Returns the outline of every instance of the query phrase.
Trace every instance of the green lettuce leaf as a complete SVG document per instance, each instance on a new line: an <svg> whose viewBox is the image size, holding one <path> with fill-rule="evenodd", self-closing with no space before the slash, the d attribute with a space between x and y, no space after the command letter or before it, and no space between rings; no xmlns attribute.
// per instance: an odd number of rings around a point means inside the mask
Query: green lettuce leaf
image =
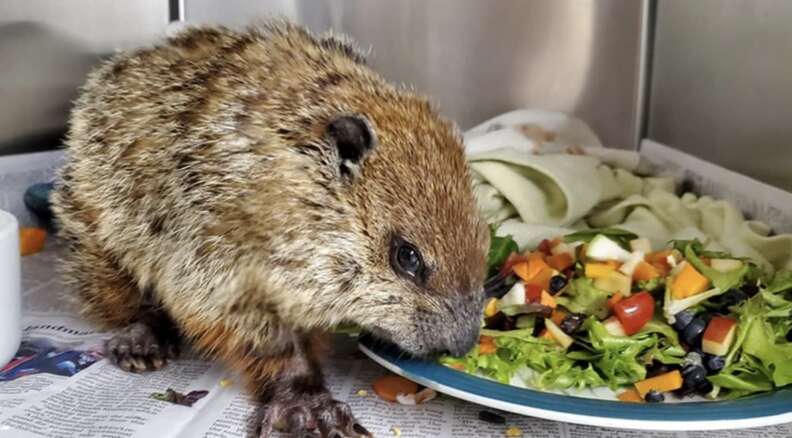
<svg viewBox="0 0 792 438"><path fill-rule="evenodd" d="M533 337L530 329L506 331L484 330L480 333L494 337L497 350L495 354L480 355L478 346L462 358L447 357L441 358L441 363L453 366L462 366L467 373L480 373L507 384L521 367L525 366L535 372L531 380L525 383L541 389L554 389L581 388L603 386L605 383L602 378L591 366L580 367L575 359L567 357L566 352L553 341Z"/></svg>
<svg viewBox="0 0 792 438"><path fill-rule="evenodd" d="M609 334L602 323L593 318L589 318L583 326L588 330L590 343L596 351L601 353L600 357L594 361L594 367L603 374L608 385L612 389L625 385L634 383L646 377L646 367L639 358L644 351L656 345L658 341L657 336L649 333L639 334L630 337L614 336Z"/></svg>
<svg viewBox="0 0 792 438"><path fill-rule="evenodd" d="M774 276L772 280L768 285L765 291L772 294L783 292L788 290L792 290L792 271L778 271Z"/></svg>
<svg viewBox="0 0 792 438"><path fill-rule="evenodd" d="M509 255L519 250L517 243L513 239L511 235L501 237L495 235L495 228L491 226L491 242L487 260L487 268L489 276L494 275L505 262Z"/></svg>
<svg viewBox="0 0 792 438"><path fill-rule="evenodd" d="M596 235L601 234L616 242L625 249L629 249L629 241L639 238L636 234L622 229L614 228L596 228L583 230L566 235L563 239L566 243L580 241L587 242L591 241Z"/></svg>
<svg viewBox="0 0 792 438"><path fill-rule="evenodd" d="M607 305L607 301L609 297L609 293L595 287L590 279L584 278L577 278L571 282L568 289L564 294L556 298L557 303L563 306L573 312L588 315L594 315L601 319L607 317L609 311Z"/></svg>

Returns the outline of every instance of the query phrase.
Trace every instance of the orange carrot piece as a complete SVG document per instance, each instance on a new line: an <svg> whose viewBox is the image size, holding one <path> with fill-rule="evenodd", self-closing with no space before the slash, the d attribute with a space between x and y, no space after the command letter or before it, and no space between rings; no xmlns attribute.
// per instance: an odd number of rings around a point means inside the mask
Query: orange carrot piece
<svg viewBox="0 0 792 438"><path fill-rule="evenodd" d="M637 281L642 281L651 280L660 276L660 270L654 266L644 261L640 261L636 267L633 273L633 279Z"/></svg>
<svg viewBox="0 0 792 438"><path fill-rule="evenodd" d="M379 378L373 382L372 387L377 395L384 400L391 402L396 402L397 400L396 396L399 394L414 394L418 392L418 385L415 383L403 377L395 375L388 375Z"/></svg>
<svg viewBox="0 0 792 438"><path fill-rule="evenodd" d="M615 271L616 268L611 265L607 263L586 263L584 267L585 273L586 278L599 278L607 276L611 272Z"/></svg>
<svg viewBox="0 0 792 438"><path fill-rule="evenodd" d="M489 354L493 354L497 351L497 347L494 341L494 338L487 336L481 336L479 342L479 354L485 355Z"/></svg>
<svg viewBox="0 0 792 438"><path fill-rule="evenodd" d="M25 256L34 254L42 250L44 246L47 234L45 230L40 228L24 227L19 229L19 243L21 256Z"/></svg>
<svg viewBox="0 0 792 438"><path fill-rule="evenodd" d="M635 387L642 399L649 391L654 390L661 392L666 392L673 391L682 387L683 381L681 374L679 370L675 370L670 372L640 381L635 383Z"/></svg>
<svg viewBox="0 0 792 438"><path fill-rule="evenodd" d="M607 300L607 304L609 309L613 310L614 306L620 302L624 297L622 293L621 292L617 292Z"/></svg>
<svg viewBox="0 0 792 438"><path fill-rule="evenodd" d="M671 285L671 290L672 296L676 299L683 299L697 294L706 290L710 283L707 277L706 277L696 270L692 265L688 263L682 269L675 277Z"/></svg>
<svg viewBox="0 0 792 438"><path fill-rule="evenodd" d="M574 263L572 256L568 253L559 253L559 254L548 257L547 264L554 269L559 271L563 271L569 267Z"/></svg>
<svg viewBox="0 0 792 438"><path fill-rule="evenodd" d="M563 321L567 315L567 312L561 309L555 308L552 312L551 317L551 321L553 321L556 325L560 325Z"/></svg>
<svg viewBox="0 0 792 438"><path fill-rule="evenodd" d="M643 403L645 401L638 392L634 389L628 389L623 392L617 396L618 400L625 402L639 403Z"/></svg>

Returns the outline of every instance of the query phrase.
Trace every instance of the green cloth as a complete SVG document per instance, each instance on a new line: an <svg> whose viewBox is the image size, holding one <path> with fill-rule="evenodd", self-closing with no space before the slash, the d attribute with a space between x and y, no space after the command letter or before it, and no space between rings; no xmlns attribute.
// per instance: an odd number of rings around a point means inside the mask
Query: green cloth
<svg viewBox="0 0 792 438"><path fill-rule="evenodd" d="M607 165L594 156L561 154L529 154L517 149L501 148L467 155L474 173L476 198L483 215L489 223L499 224L498 235L511 234L522 248L536 246L542 239L589 227L619 227L651 239L654 248L664 247L668 240L698 238L708 249L728 251L738 257L748 257L774 269L792 269L792 234L769 236L769 227L759 222L746 220L741 212L730 202L686 193L680 197L675 194L676 188L673 179L638 177L628 170Z"/></svg>

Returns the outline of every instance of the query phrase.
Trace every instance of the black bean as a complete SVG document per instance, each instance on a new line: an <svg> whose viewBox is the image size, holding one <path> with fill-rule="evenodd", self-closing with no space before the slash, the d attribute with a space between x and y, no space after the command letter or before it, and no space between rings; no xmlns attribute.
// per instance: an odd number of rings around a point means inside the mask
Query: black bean
<svg viewBox="0 0 792 438"><path fill-rule="evenodd" d="M570 313L564 317L560 325L561 330L570 335L578 331L582 325L585 320L586 316L578 313Z"/></svg>
<svg viewBox="0 0 792 438"><path fill-rule="evenodd" d="M755 295L759 292L759 287L754 284L744 284L741 288L742 291L746 293L749 297L751 297Z"/></svg>
<svg viewBox="0 0 792 438"><path fill-rule="evenodd" d="M560 275L556 275L551 278L549 286L549 292L554 295L561 291L567 284L567 280L564 276Z"/></svg>
<svg viewBox="0 0 792 438"><path fill-rule="evenodd" d="M731 289L723 294L714 297L709 300L716 305L726 309L741 303L747 299L748 299L748 294L738 289Z"/></svg>
<svg viewBox="0 0 792 438"><path fill-rule="evenodd" d="M483 421L494 424L504 424L507 420L502 416L486 410L479 411L478 418Z"/></svg>
<svg viewBox="0 0 792 438"><path fill-rule="evenodd" d="M682 369L682 374L683 378L684 386L688 388L697 388L706 380L707 372L705 368L701 366L697 365L688 365Z"/></svg>
<svg viewBox="0 0 792 438"><path fill-rule="evenodd" d="M704 360L706 367L710 374L715 374L719 372L724 368L725 364L725 359L721 356L709 355L705 355Z"/></svg>
<svg viewBox="0 0 792 438"><path fill-rule="evenodd" d="M533 332L533 336L539 336L539 335L545 328L544 318L537 318L536 322L535 323Z"/></svg>
<svg viewBox="0 0 792 438"><path fill-rule="evenodd" d="M673 328L680 332L684 330L688 326L695 316L693 312L685 310L685 311L680 312L675 315L675 323L673 324Z"/></svg>
<svg viewBox="0 0 792 438"><path fill-rule="evenodd" d="M713 386L711 382L709 380L705 379L696 387L696 392L700 395L704 396L711 392L713 390Z"/></svg>
<svg viewBox="0 0 792 438"><path fill-rule="evenodd" d="M665 398L663 394L657 391L653 390L650 390L645 396L645 401L651 403L657 403L662 402L666 399Z"/></svg>
<svg viewBox="0 0 792 438"><path fill-rule="evenodd" d="M658 375L664 374L670 371L670 368L666 365L658 361L654 361L649 365L648 365L646 369L647 373L646 376L648 378L654 377Z"/></svg>
<svg viewBox="0 0 792 438"><path fill-rule="evenodd" d="M508 316L501 312L499 312L494 315L490 317L485 318L485 324L486 328L503 331L513 330L515 326L515 322L514 318Z"/></svg>
<svg viewBox="0 0 792 438"><path fill-rule="evenodd" d="M702 318L697 316L689 323L682 333L681 340L690 347L694 349L700 347L702 335L706 328L707 322Z"/></svg>

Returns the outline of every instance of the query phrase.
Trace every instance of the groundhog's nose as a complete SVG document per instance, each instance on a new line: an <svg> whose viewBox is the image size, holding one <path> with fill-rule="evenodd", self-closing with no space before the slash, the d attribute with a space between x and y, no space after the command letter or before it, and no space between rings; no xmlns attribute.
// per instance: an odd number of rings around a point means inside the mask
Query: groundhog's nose
<svg viewBox="0 0 792 438"><path fill-rule="evenodd" d="M449 337L448 344L449 353L453 356L462 356L468 353L478 341L479 336L480 324L478 319L474 319L471 321L458 321L457 328Z"/></svg>
<svg viewBox="0 0 792 438"><path fill-rule="evenodd" d="M469 352L473 348L476 343L478 339L478 333L476 333L475 336L467 336L464 340L460 340L456 342L449 346L449 351L452 356L458 357L463 356Z"/></svg>

